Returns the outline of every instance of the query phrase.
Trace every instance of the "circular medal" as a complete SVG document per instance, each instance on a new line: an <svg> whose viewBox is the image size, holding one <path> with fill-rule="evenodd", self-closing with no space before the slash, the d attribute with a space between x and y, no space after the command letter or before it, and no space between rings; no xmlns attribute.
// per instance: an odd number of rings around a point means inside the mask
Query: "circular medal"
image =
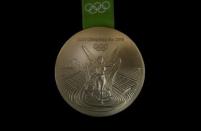
<svg viewBox="0 0 201 131"><path fill-rule="evenodd" d="M67 41L62 48L57 58L56 62L55 71L56 82L60 93L66 102L72 107L76 110L87 115L100 117L103 116L109 116L118 113L125 109L135 100L139 93L143 85L144 80L145 76L145 68L143 60L141 55L136 45L129 37L122 33L116 30L111 28L101 27L95 27L93 28L86 29L76 34Z"/></svg>

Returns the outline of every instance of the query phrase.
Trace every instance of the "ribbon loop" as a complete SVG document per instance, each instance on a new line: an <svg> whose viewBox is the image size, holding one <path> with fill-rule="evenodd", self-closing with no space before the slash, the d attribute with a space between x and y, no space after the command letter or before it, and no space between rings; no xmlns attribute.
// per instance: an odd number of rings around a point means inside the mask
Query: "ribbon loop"
<svg viewBox="0 0 201 131"><path fill-rule="evenodd" d="M84 29L92 27L109 27L114 28L114 0L82 0L82 9L83 23L83 27Z"/></svg>

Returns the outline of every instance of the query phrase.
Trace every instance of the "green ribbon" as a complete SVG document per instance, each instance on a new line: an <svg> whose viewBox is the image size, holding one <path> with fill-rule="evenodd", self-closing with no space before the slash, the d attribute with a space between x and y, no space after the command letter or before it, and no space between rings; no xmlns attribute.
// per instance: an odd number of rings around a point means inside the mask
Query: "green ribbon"
<svg viewBox="0 0 201 131"><path fill-rule="evenodd" d="M84 29L92 27L109 27L114 28L114 0L82 0L82 9L83 23L83 27Z"/></svg>

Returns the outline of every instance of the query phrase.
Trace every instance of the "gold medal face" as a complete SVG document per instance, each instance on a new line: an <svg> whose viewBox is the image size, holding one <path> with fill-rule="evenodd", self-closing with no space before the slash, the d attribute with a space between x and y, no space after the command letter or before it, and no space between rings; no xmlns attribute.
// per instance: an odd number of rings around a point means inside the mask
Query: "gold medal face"
<svg viewBox="0 0 201 131"><path fill-rule="evenodd" d="M139 93L143 85L145 76L145 69L143 60L141 55L138 49L133 41L128 37L124 34L116 30L111 28L99 27L94 27L82 31L76 34L68 40L62 48L57 58L56 64L55 71L56 82L59 90L62 96L67 103L76 110L87 115L100 117L103 116L109 116L118 113L126 108L135 100Z"/></svg>

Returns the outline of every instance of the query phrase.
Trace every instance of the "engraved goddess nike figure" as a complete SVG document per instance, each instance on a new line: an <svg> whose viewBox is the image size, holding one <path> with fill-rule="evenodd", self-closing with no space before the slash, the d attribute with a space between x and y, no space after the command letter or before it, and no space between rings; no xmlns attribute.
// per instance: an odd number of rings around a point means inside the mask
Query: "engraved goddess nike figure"
<svg viewBox="0 0 201 131"><path fill-rule="evenodd" d="M121 63L121 58L117 58L118 52L117 48L113 51L110 59L107 65L107 60L101 55L96 58L94 56L84 45L82 47L84 52L86 55L89 61L89 65L87 65L86 70L88 75L86 76L88 77L86 82L85 85L85 91L90 94L90 95L96 99L102 104L104 104L104 101L108 101L112 95L112 83L115 76L118 70Z"/></svg>

